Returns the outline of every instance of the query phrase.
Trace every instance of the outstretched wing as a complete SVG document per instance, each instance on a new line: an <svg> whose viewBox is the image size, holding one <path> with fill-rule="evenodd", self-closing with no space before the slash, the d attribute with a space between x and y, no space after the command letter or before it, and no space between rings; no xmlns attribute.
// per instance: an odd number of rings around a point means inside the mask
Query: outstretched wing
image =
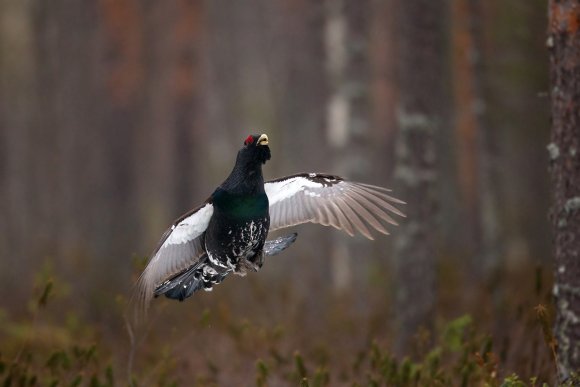
<svg viewBox="0 0 580 387"><path fill-rule="evenodd" d="M270 231L308 222L316 223L337 228L343 230L352 236L356 230L369 239L373 239L369 226L384 234L389 234L382 222L398 225L389 212L404 217L403 213L392 204L403 204L405 203L387 194L390 190L381 187L354 182L347 181L337 176L315 173L303 173L265 182L265 190L269 199L270 223Z"/></svg>
<svg viewBox="0 0 580 387"><path fill-rule="evenodd" d="M149 302L154 295L155 288L166 280L188 268L198 261L204 252L202 236L207 228L213 212L213 206L209 199L206 203L192 210L176 220L172 226L164 233L147 266L139 278L136 291L137 302L141 312L145 311Z"/></svg>

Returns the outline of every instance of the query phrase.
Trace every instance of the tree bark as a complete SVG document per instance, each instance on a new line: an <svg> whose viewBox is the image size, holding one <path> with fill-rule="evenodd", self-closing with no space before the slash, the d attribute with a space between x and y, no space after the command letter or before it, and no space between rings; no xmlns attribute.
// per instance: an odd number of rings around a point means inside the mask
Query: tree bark
<svg viewBox="0 0 580 387"><path fill-rule="evenodd" d="M579 153L580 149L580 3L576 0L550 0L549 5L549 29L547 43L550 53L550 72L552 87L552 133L551 142L548 146L550 158L553 198L551 214L554 242L555 272L555 283L553 291L556 305L555 335L558 345L558 356L559 376L561 380L567 379L572 371L578 372L580 368L580 157Z"/></svg>
<svg viewBox="0 0 580 387"><path fill-rule="evenodd" d="M436 205L434 196L436 153L434 137L444 118L444 77L446 1L414 0L399 3L399 29L401 33L399 44L399 77L398 136L395 153L396 161L395 177L397 182L397 195L407 202L406 212L407 218L402 224L395 241L394 256L396 289L395 293L396 335L395 350L400 354L409 354L413 336L423 327L431 331L436 297L436 256L434 238Z"/></svg>

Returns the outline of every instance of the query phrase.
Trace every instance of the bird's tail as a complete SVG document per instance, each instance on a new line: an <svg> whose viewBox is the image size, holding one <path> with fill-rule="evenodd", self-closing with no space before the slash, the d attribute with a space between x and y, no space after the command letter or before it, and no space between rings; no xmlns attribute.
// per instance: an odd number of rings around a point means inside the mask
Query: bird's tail
<svg viewBox="0 0 580 387"><path fill-rule="evenodd" d="M202 289L206 291L211 291L214 285L221 283L232 270L212 264L206 253L194 264L182 272L177 274L156 287L154 291L154 296L157 297L163 295L171 299L175 299L182 301L191 296L197 291ZM286 249L296 240L297 234L294 233L271 240L265 242L263 250L265 256L270 256L275 255Z"/></svg>
<svg viewBox="0 0 580 387"><path fill-rule="evenodd" d="M297 233L292 233L275 239L266 241L263 248L264 254L267 256L272 256L278 254L287 248L295 241L297 237Z"/></svg>
<svg viewBox="0 0 580 387"><path fill-rule="evenodd" d="M202 289L206 291L211 291L214 285L222 282L232 270L213 265L208 258L207 254L204 254L199 261L182 272L167 280L157 287L154 292L155 297L163 295L171 299L175 299L182 301L192 295L197 291Z"/></svg>

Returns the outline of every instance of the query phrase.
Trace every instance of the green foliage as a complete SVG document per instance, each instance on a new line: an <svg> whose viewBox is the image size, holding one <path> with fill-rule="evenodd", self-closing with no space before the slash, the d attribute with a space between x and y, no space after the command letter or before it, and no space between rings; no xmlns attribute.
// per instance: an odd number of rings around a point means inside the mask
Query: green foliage
<svg viewBox="0 0 580 387"><path fill-rule="evenodd" d="M448 349L454 352L460 351L462 347L464 340L464 336L468 327L472 324L472 319L469 315L465 315L456 319L447 324L443 332L443 341Z"/></svg>
<svg viewBox="0 0 580 387"><path fill-rule="evenodd" d="M87 322L73 309L63 309L61 302L66 296L67 285L62 283L49 268L38 276L26 317L13 316L0 310L0 386L92 386L99 387L152 385L159 386L214 386L239 384L240 372L250 363L249 373L243 373L259 387L282 385L322 387L337 385L368 386L436 386L543 387L554 383L544 375L516 374L502 362L501 347L482 331L477 316L464 315L438 325L436 332L428 335L421 331L416 337L421 352L410 350L408 357L397 357L391 350L381 325L364 339L358 333L361 321L345 314L343 309L319 314L325 334L318 337L296 322L268 316L261 322L249 312L236 314L231 305L204 303L201 296L190 304L199 307L199 312L188 314L183 310L184 304L167 303L156 326L146 327L148 333L135 340L135 363L127 367L130 340L124 334L122 324L110 332L116 332L108 340L101 324ZM545 351L548 361L555 348L549 308L541 304L535 307L520 307L516 313L521 325L529 328L524 339L530 341L530 332L535 332L540 346L530 346L534 352ZM577 376L573 375L563 386L571 386L578 382ZM111 305L125 304L125 300L119 296ZM537 275L530 288L538 287ZM342 344L348 351L336 349ZM120 315L115 315L119 322L123 321ZM113 308L112 314L122 310ZM182 324L169 325L168 321ZM253 301L243 306L257 304Z"/></svg>
<svg viewBox="0 0 580 387"><path fill-rule="evenodd" d="M47 386L78 386L83 385L86 379L90 379L90 386L107 387L115 385L112 365L102 366L95 351L96 346L92 345L88 347L75 346L66 350L57 350L50 354L44 359L25 349L7 368L5 360L0 361L4 365L0 369L0 380L3 386L32 386L36 385Z"/></svg>
<svg viewBox="0 0 580 387"><path fill-rule="evenodd" d="M303 357L301 356L299 352L295 352L294 355L296 374L299 380L300 380L304 381L306 378L308 373L305 366Z"/></svg>
<svg viewBox="0 0 580 387"><path fill-rule="evenodd" d="M256 382L256 386L258 387L262 387L266 386L266 384L268 377L268 368L266 364L260 359L259 359L256 364L257 371Z"/></svg>
<svg viewBox="0 0 580 387"><path fill-rule="evenodd" d="M330 384L330 375L328 371L326 369L322 368L318 368L315 373L314 377L313 378L313 384L312 382L313 387L320 387L329 386Z"/></svg>
<svg viewBox="0 0 580 387"><path fill-rule="evenodd" d="M53 287L53 282L49 280L46 284L41 296L39 299L38 303L39 307L45 307L48 301L48 298L51 292Z"/></svg>
<svg viewBox="0 0 580 387"><path fill-rule="evenodd" d="M520 380L520 379L517 375L513 374L504 379L503 384L502 382L501 387L524 387L526 386L524 382Z"/></svg>

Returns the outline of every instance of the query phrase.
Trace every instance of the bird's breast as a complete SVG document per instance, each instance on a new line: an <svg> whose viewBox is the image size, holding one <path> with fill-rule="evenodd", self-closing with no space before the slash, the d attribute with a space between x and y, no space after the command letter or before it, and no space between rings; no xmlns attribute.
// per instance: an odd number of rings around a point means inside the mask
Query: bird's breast
<svg viewBox="0 0 580 387"><path fill-rule="evenodd" d="M232 222L228 219L223 219L221 223L217 218L215 223L210 222L205 238L206 250L213 264L232 268L236 266L240 259L247 259L253 257L262 250L264 244L268 234L270 220L267 214L265 216L248 220Z"/></svg>
<svg viewBox="0 0 580 387"><path fill-rule="evenodd" d="M234 221L253 220L251 219L261 218L268 213L269 205L267 194L263 193L258 195L244 196L228 195L221 200L214 204L223 217L231 218Z"/></svg>

